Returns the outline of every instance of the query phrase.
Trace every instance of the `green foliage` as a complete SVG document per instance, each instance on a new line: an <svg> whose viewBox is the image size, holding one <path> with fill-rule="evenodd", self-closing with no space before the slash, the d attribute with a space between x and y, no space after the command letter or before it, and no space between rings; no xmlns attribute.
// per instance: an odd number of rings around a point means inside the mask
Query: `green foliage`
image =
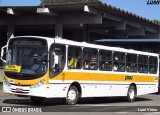
<svg viewBox="0 0 160 115"><path fill-rule="evenodd" d="M154 19L153 22L155 22L155 23L160 25L160 20L158 20Z"/></svg>
<svg viewBox="0 0 160 115"><path fill-rule="evenodd" d="M55 4L68 3L76 3L77 1L77 3L90 2L96 2L100 0L41 0L41 4L44 5L51 5Z"/></svg>

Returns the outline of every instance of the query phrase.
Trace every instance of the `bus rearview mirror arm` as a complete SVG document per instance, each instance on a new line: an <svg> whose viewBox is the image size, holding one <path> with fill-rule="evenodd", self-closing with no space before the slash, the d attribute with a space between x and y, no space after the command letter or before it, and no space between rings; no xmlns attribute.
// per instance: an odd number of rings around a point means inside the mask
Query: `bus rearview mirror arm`
<svg viewBox="0 0 160 115"><path fill-rule="evenodd" d="M4 51L5 48L7 48L7 45L6 45L2 47L1 50L1 55L0 59L5 63L6 63L6 60L3 59Z"/></svg>

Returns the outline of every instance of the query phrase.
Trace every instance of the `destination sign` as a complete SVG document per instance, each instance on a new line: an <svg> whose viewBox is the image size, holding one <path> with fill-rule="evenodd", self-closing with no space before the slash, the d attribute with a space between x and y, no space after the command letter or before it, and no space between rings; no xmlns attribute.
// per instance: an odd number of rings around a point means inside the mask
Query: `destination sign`
<svg viewBox="0 0 160 115"><path fill-rule="evenodd" d="M42 42L40 41L15 41L14 40L13 45L42 45Z"/></svg>
<svg viewBox="0 0 160 115"><path fill-rule="evenodd" d="M5 72L15 72L19 73L21 70L21 66L13 65L6 65L4 69Z"/></svg>
<svg viewBox="0 0 160 115"><path fill-rule="evenodd" d="M16 46L47 46L47 41L43 39L33 38L21 37L23 38L19 38L11 39L9 43L9 46L13 46L11 45Z"/></svg>

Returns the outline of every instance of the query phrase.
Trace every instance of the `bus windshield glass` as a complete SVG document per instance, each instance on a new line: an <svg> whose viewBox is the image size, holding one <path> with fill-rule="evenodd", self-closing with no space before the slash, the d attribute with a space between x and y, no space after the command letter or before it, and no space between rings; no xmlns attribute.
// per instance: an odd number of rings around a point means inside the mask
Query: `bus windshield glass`
<svg viewBox="0 0 160 115"><path fill-rule="evenodd" d="M46 72L47 71L48 61L48 53L47 44L44 46L39 44L43 41L34 41L32 38L30 42L29 39L24 39L18 40L16 39L11 41L10 42L8 49L7 58L7 62L5 66L5 72L8 73L12 73L25 74L29 75L42 74Z"/></svg>

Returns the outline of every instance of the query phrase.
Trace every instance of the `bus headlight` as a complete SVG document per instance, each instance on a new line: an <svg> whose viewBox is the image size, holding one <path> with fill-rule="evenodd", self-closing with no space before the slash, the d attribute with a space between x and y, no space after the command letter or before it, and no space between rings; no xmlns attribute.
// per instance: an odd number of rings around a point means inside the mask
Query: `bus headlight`
<svg viewBox="0 0 160 115"><path fill-rule="evenodd" d="M10 83L5 81L4 79L3 82L6 86L11 87L11 84Z"/></svg>
<svg viewBox="0 0 160 115"><path fill-rule="evenodd" d="M47 80L43 79L41 81L36 84L30 86L30 88L36 88L42 86L45 82Z"/></svg>

